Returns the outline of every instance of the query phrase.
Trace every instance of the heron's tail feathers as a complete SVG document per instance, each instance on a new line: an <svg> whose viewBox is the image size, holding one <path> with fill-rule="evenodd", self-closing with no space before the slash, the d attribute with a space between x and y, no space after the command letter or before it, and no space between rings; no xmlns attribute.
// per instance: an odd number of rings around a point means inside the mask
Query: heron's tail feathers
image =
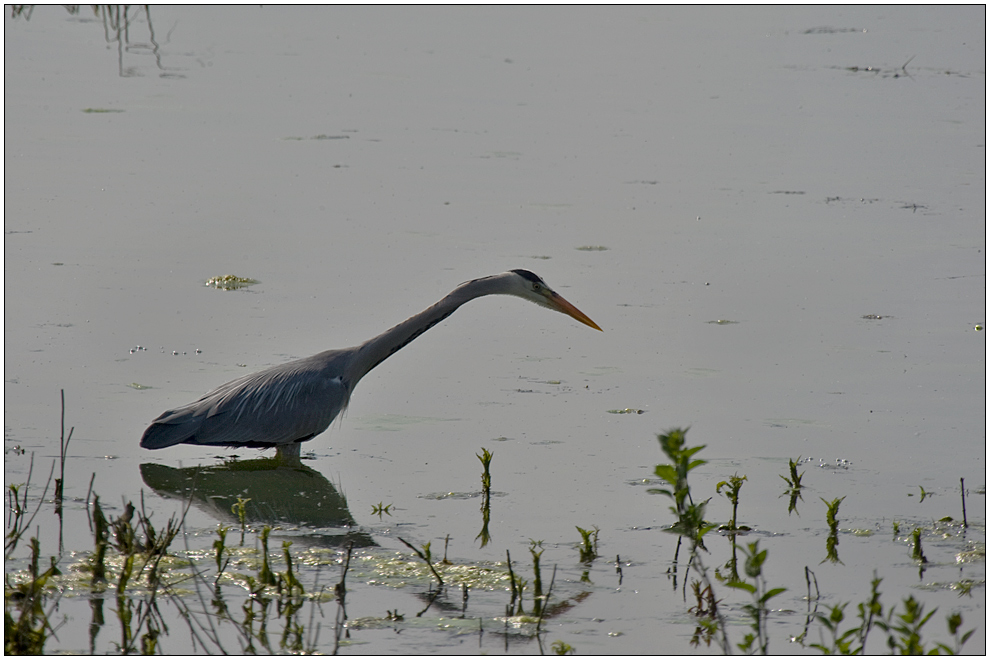
<svg viewBox="0 0 990 660"><path fill-rule="evenodd" d="M174 423L155 421L145 431L140 442L140 447L148 449L160 449L183 443L189 443L196 444L195 435L200 426L201 420L195 419L188 419L184 422Z"/></svg>

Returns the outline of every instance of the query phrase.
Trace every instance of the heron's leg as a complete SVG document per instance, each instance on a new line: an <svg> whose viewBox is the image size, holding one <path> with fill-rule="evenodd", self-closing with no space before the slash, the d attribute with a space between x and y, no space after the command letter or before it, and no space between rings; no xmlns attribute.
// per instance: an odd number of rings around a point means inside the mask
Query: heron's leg
<svg viewBox="0 0 990 660"><path fill-rule="evenodd" d="M277 445L275 458L286 463L300 463L300 453L301 443L295 442L294 443L281 445Z"/></svg>

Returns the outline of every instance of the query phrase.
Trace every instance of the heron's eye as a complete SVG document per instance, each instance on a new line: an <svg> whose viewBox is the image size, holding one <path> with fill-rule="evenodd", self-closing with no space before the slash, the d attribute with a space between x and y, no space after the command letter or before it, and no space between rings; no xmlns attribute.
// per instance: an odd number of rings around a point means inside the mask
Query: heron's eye
<svg viewBox="0 0 990 660"><path fill-rule="evenodd" d="M533 283L533 290L537 292L539 292L542 288L540 283Z"/></svg>

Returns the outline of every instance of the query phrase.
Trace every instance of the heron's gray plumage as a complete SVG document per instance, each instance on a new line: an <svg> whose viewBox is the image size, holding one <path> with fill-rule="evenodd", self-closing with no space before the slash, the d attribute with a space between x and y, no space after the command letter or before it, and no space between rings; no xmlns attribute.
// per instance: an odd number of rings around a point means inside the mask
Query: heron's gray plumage
<svg viewBox="0 0 990 660"><path fill-rule="evenodd" d="M590 326L600 330L591 320L555 293L537 276L529 271L517 270L464 283L434 305L358 346L326 351L236 379L219 387L193 403L164 413L154 420L141 439L141 446L148 449L160 449L181 443L214 446L287 448L322 433L347 406L351 393L359 380L376 366L451 314L464 303L481 296L493 294L515 295L565 313Z"/></svg>
<svg viewBox="0 0 990 660"><path fill-rule="evenodd" d="M149 449L159 449L181 443L226 446L261 447L288 444L310 438L326 430L337 415L346 408L351 386L333 369L350 358L346 351L332 350L277 366L239 378L219 387L197 401L159 416L146 431L140 445Z"/></svg>

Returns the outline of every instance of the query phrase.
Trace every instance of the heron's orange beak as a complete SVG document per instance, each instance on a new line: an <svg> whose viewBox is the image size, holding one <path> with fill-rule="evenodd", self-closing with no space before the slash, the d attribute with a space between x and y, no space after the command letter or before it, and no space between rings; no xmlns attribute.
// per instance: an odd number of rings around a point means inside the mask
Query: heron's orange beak
<svg viewBox="0 0 990 660"><path fill-rule="evenodd" d="M599 326L586 315L558 294L553 291L548 302L552 308L569 316L588 326L600 331L603 331Z"/></svg>

